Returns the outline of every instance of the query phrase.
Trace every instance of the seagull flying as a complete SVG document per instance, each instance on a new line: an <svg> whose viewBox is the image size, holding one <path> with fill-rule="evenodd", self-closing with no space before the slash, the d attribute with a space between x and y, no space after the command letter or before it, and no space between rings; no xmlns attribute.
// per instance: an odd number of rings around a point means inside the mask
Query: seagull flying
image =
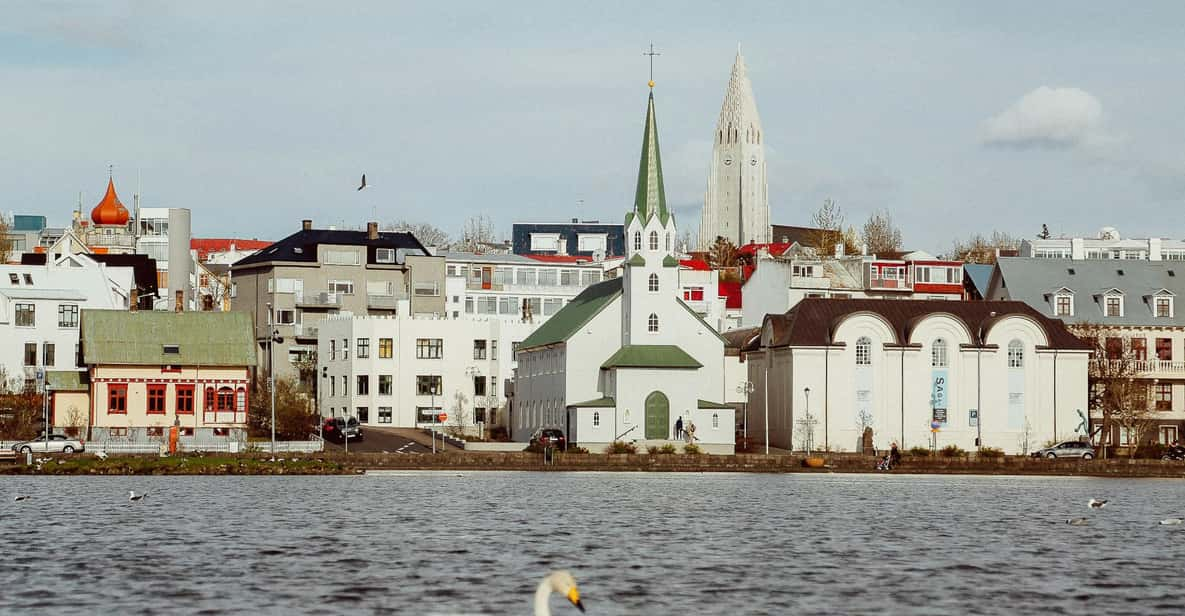
<svg viewBox="0 0 1185 616"><path fill-rule="evenodd" d="M365 174L362 174L360 186L357 189L357 191L360 191L368 187Z"/></svg>
<svg viewBox="0 0 1185 616"><path fill-rule="evenodd" d="M1084 526L1088 524L1088 518L1078 517L1080 518L1072 518L1066 520L1066 524L1076 526Z"/></svg>
<svg viewBox="0 0 1185 616"><path fill-rule="evenodd" d="M1180 525L1185 521L1181 518L1167 518L1159 522L1160 525Z"/></svg>
<svg viewBox="0 0 1185 616"><path fill-rule="evenodd" d="M148 494L142 494L138 495L133 491L129 491L129 501L133 502L140 501L146 498Z"/></svg>
<svg viewBox="0 0 1185 616"><path fill-rule="evenodd" d="M30 497L26 495L17 495L14 497L14 501L17 502L23 501L29 499Z"/></svg>
<svg viewBox="0 0 1185 616"><path fill-rule="evenodd" d="M1107 505L1108 501L1107 499L1096 499L1092 498L1088 503L1088 507L1092 509L1101 509Z"/></svg>

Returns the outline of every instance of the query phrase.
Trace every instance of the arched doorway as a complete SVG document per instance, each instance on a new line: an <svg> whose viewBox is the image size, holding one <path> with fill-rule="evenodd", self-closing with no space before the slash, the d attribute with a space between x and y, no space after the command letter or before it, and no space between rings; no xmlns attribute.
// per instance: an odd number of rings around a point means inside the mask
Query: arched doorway
<svg viewBox="0 0 1185 616"><path fill-rule="evenodd" d="M645 437L649 440L666 440L670 438L669 404L668 398L661 391L653 391L645 400Z"/></svg>

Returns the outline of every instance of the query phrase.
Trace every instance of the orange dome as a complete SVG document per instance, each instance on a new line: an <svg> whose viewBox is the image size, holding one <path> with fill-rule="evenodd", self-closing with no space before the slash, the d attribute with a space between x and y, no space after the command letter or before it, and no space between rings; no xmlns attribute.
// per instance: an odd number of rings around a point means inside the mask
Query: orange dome
<svg viewBox="0 0 1185 616"><path fill-rule="evenodd" d="M91 218L96 225L126 225L129 219L129 213L125 206L119 200L114 189L113 180L109 179L109 183L104 197L98 205L91 211Z"/></svg>

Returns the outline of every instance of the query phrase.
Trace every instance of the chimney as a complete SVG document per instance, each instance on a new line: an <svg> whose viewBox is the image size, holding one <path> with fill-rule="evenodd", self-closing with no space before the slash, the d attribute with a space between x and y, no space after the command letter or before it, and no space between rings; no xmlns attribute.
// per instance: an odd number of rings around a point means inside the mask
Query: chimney
<svg viewBox="0 0 1185 616"><path fill-rule="evenodd" d="M377 240L379 236L378 226L378 222L367 222L367 236L368 240Z"/></svg>
<svg viewBox="0 0 1185 616"><path fill-rule="evenodd" d="M307 231L312 230L312 219L303 219L302 222L302 230Z"/></svg>
<svg viewBox="0 0 1185 616"><path fill-rule="evenodd" d="M175 312L179 313L183 312L184 308L184 294L183 290L176 290Z"/></svg>
<svg viewBox="0 0 1185 616"><path fill-rule="evenodd" d="M138 289L134 288L130 290L129 299L129 310L134 312L138 310L138 302L139 298L138 293Z"/></svg>

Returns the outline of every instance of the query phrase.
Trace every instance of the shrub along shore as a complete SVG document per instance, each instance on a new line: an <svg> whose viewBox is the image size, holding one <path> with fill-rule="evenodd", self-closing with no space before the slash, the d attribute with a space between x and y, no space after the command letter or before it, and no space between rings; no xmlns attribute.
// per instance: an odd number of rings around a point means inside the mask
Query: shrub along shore
<svg viewBox="0 0 1185 616"><path fill-rule="evenodd" d="M42 457L31 466L21 461L0 464L0 474L77 475L340 475L361 474L369 470L518 471L553 471L831 473L1039 475L1185 478L1185 462L1135 459L1052 460L1023 457L917 457L906 455L901 464L889 471L874 471L876 457L851 454L818 454L825 464L818 468L807 468L802 455L774 455L742 454L727 456L695 454L610 454L555 453L549 463L541 453L451 453L415 455L371 453L347 454L326 452L318 454L289 454L273 461L263 454L166 456L111 456L104 460L86 454Z"/></svg>

